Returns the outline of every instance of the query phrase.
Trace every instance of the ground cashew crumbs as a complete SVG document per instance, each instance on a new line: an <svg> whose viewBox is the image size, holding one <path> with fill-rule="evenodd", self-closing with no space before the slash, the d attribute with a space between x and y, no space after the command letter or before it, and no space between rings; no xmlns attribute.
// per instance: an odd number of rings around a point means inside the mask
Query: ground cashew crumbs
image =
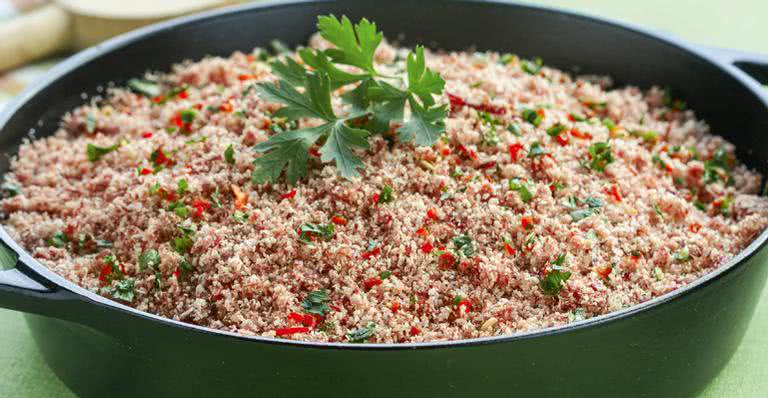
<svg viewBox="0 0 768 398"><path fill-rule="evenodd" d="M427 64L446 79L445 94L436 101L450 105L445 134L433 147L415 147L388 136L376 136L361 157L366 166L359 179L348 181L310 152L310 174L295 186L284 183L252 185L253 146L292 126L271 115L281 106L261 100L253 83L274 80L262 49L254 52L179 64L170 74L147 76L162 83L159 90L135 80L133 90L111 87L107 96L68 113L54 136L24 143L6 178L6 197L1 203L9 233L56 273L86 288L148 312L194 324L245 334L317 341L416 342L492 336L559 325L629 307L680 287L711 271L738 252L768 225L768 200L758 195L762 176L736 163L733 145L709 133L707 126L661 89L611 88L609 78L573 77L535 61L489 52L427 53ZM403 74L405 50L384 43L376 54L377 67L389 74ZM342 109L341 92L335 92L333 106ZM316 36L310 43L316 48L328 45Z"/></svg>

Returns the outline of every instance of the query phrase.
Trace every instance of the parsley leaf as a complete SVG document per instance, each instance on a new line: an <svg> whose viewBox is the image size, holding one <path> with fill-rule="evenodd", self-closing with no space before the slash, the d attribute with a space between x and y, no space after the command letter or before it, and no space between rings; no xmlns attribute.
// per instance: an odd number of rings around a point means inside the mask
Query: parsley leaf
<svg viewBox="0 0 768 398"><path fill-rule="evenodd" d="M229 164L234 164L235 162L234 156L235 154L234 148L232 144L231 144L225 149L224 154L225 161Z"/></svg>
<svg viewBox="0 0 768 398"><path fill-rule="evenodd" d="M151 249L141 253L138 260L139 267L139 271L143 271L148 268L156 269L160 263L160 257L158 251L153 249Z"/></svg>
<svg viewBox="0 0 768 398"><path fill-rule="evenodd" d="M340 19L330 15L317 18L320 35L336 47L323 51L306 48L299 51L299 57L304 61L305 67L289 57L272 62L272 70L279 79L278 83L260 83L255 86L265 100L284 104L273 115L277 118L284 118L294 122L302 117L320 119L326 122L318 127L279 132L255 147L256 152L264 154L254 160L253 183L276 182L285 170L287 180L293 185L308 173L308 151L318 140L322 145L320 151L322 162L335 162L341 176L348 179L357 177L364 164L354 151L368 148L369 134L386 132L392 122L401 122L404 118L406 103L410 109L410 118L397 130L402 141L414 141L416 145L431 146L445 129L444 120L447 115L447 105L437 106L433 97L442 93L445 83L438 73L426 67L423 47L418 46L407 58L407 78L401 84L385 82L381 79L403 79L399 77L379 75L374 66L374 54L383 37L382 32L377 32L375 24L363 19L355 25L345 16ZM358 86L342 96L343 101L349 105L346 115L337 115L331 105L331 90L354 83ZM358 68L360 73L340 70L336 64L350 65Z"/></svg>
<svg viewBox="0 0 768 398"><path fill-rule="evenodd" d="M354 343L363 343L370 339L375 334L375 330L376 326L373 322L369 322L366 326L350 332L346 334L349 342Z"/></svg>
<svg viewBox="0 0 768 398"><path fill-rule="evenodd" d="M554 264L552 270L548 271L544 278L539 280L539 285L545 295L552 296L557 296L560 292L564 283L571 277L571 272L563 271L561 267Z"/></svg>
<svg viewBox="0 0 768 398"><path fill-rule="evenodd" d="M135 92L151 98L159 96L162 93L161 88L157 83L151 81L140 79L130 79L127 83L128 88Z"/></svg>
<svg viewBox="0 0 768 398"><path fill-rule="evenodd" d="M364 18L354 27L348 17L342 16L341 21L331 14L327 16L319 16L317 26L322 37L338 47L325 52L334 62L357 67L372 75L376 74L373 64L373 57L376 49L383 38L383 34L377 31L376 25Z"/></svg>
<svg viewBox="0 0 768 398"><path fill-rule="evenodd" d="M452 241L454 245L454 251L460 256L467 257L472 257L475 253L475 248L472 239L467 235L460 235L453 238Z"/></svg>
<svg viewBox="0 0 768 398"><path fill-rule="evenodd" d="M88 143L86 150L87 157L89 161L94 162L100 160L102 156L103 156L118 149L121 145L119 143L108 147L101 147Z"/></svg>
<svg viewBox="0 0 768 398"><path fill-rule="evenodd" d="M382 188L377 201L378 204L384 204L392 202L394 199L394 188L388 185L384 185Z"/></svg>
<svg viewBox="0 0 768 398"><path fill-rule="evenodd" d="M611 152L611 148L608 142L597 142L592 144L588 149L591 159L589 166L592 170L603 172L606 166L614 161L614 158Z"/></svg>
<svg viewBox="0 0 768 398"><path fill-rule="evenodd" d="M299 239L302 242L306 243L310 243L319 238L326 240L330 240L333 236L335 232L335 227L333 223L325 225L318 224L306 223L300 226L299 231L300 234Z"/></svg>
<svg viewBox="0 0 768 398"><path fill-rule="evenodd" d="M69 237L68 239L67 235L60 231L57 231L52 237L48 239L48 244L57 248L65 248L69 242Z"/></svg>
<svg viewBox="0 0 768 398"><path fill-rule="evenodd" d="M400 136L403 141L411 141L415 136L415 144L421 146L429 146L436 141L445 129L444 119L447 115L447 105L428 108L423 107L410 97L408 101L412 111L411 118L402 126L397 130Z"/></svg>
<svg viewBox="0 0 768 398"><path fill-rule="evenodd" d="M319 315L324 316L330 312L330 309L327 303L330 300L328 295L328 291L324 289L310 292L306 298L302 301L301 306L303 308L304 312Z"/></svg>
<svg viewBox="0 0 768 398"><path fill-rule="evenodd" d="M120 300L128 302L133 302L135 295L135 280L132 278L127 278L121 280L114 284L114 286L109 288L106 287L102 289L102 293L108 294L114 298Z"/></svg>

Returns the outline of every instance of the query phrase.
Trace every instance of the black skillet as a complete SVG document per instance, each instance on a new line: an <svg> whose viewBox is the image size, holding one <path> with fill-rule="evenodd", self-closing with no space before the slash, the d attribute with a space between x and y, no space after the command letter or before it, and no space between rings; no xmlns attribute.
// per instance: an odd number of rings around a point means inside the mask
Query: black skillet
<svg viewBox="0 0 768 398"><path fill-rule="evenodd" d="M682 289L622 311L561 327L514 335L453 342L392 345L306 343L236 335L172 321L123 306L82 289L47 270L0 229L1 242L18 255L18 260L0 258L6 270L0 272L0 305L25 312L31 331L50 367L76 393L83 396L305 396L507 396L530 397L553 396L689 396L699 392L724 365L739 344L766 279L766 232L721 268ZM388 34L404 33L404 44L419 42L445 49L462 50L472 47L543 57L547 64L565 69L613 76L617 84L669 86L718 133L737 145L739 157L752 168L768 173L768 99L755 79L768 80L768 57L701 48L677 39L624 24L552 9L501 2L441 1L359 1L260 3L178 19L130 33L75 55L58 66L4 110L0 118L0 146L5 156L12 156L25 137L51 135L61 115L84 102L83 94L94 95L108 82L122 83L148 69L168 70L173 63L210 54L227 55L236 50L248 50L277 38L293 46L305 42L314 30L316 15L331 13L372 19Z"/></svg>

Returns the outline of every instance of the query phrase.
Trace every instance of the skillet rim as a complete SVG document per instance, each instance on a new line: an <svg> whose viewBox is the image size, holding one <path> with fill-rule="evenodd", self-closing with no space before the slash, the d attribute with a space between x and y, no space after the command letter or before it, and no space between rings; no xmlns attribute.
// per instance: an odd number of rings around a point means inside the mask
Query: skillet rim
<svg viewBox="0 0 768 398"><path fill-rule="evenodd" d="M91 292L59 276L35 259L0 226L0 240L20 255L18 260L54 289L62 289L87 305L99 306L162 324L208 335L282 346L334 350L358 350L389 351L467 347L524 340L577 331L586 328L594 328L648 311L681 298L708 286L742 266L768 244L768 229L764 230L745 248L721 266L683 287L639 304L617 311L565 325L505 335L468 339L410 343L364 343L300 341L260 336L249 336L186 323L135 309ZM4 128L8 120L23 106L51 84L90 61L124 46L150 39L154 34L181 26L199 23L241 12L295 7L317 3L333 3L333 0L271 0L262 2L240 5L198 13L154 24L123 34L70 56L47 72L43 78L23 91L0 112L0 132ZM451 3L473 6L487 4L494 6L514 7L576 19L585 20L590 23L604 25L648 38L673 48L708 64L732 78L764 105L768 113L768 95L759 83L726 59L721 59L705 50L682 39L633 24L558 8L508 0L450 0Z"/></svg>

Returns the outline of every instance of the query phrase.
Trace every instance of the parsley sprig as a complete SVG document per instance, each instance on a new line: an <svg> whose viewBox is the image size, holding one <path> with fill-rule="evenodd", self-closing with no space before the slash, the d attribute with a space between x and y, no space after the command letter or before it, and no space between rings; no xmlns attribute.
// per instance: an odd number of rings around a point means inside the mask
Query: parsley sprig
<svg viewBox="0 0 768 398"><path fill-rule="evenodd" d="M401 140L405 142L414 141L416 145L431 146L445 128L444 120L447 114L447 106L436 104L433 96L441 94L445 83L438 73L426 67L423 47L419 46L406 58L407 78L383 75L375 69L374 54L384 35L377 31L376 24L362 18L355 26L345 15L340 19L330 15L319 17L317 25L321 36L336 47L323 51L307 48L298 51L304 66L287 56L272 63L272 70L279 79L277 83L261 83L256 86L263 99L284 104L273 116L293 121L303 118L320 119L322 125L281 132L255 147L256 152L264 154L254 160L253 182L258 184L277 181L285 170L286 179L293 184L307 174L309 149L316 144L320 145L321 162L334 162L342 177L349 179L357 177L364 164L355 152L369 148L368 139L372 133L387 132L391 123L402 123L397 131ZM331 91L352 84L357 86L342 97L347 107L345 115L336 114L331 105ZM356 73L343 70L338 65L355 66ZM411 115L405 121L405 107L408 103Z"/></svg>

